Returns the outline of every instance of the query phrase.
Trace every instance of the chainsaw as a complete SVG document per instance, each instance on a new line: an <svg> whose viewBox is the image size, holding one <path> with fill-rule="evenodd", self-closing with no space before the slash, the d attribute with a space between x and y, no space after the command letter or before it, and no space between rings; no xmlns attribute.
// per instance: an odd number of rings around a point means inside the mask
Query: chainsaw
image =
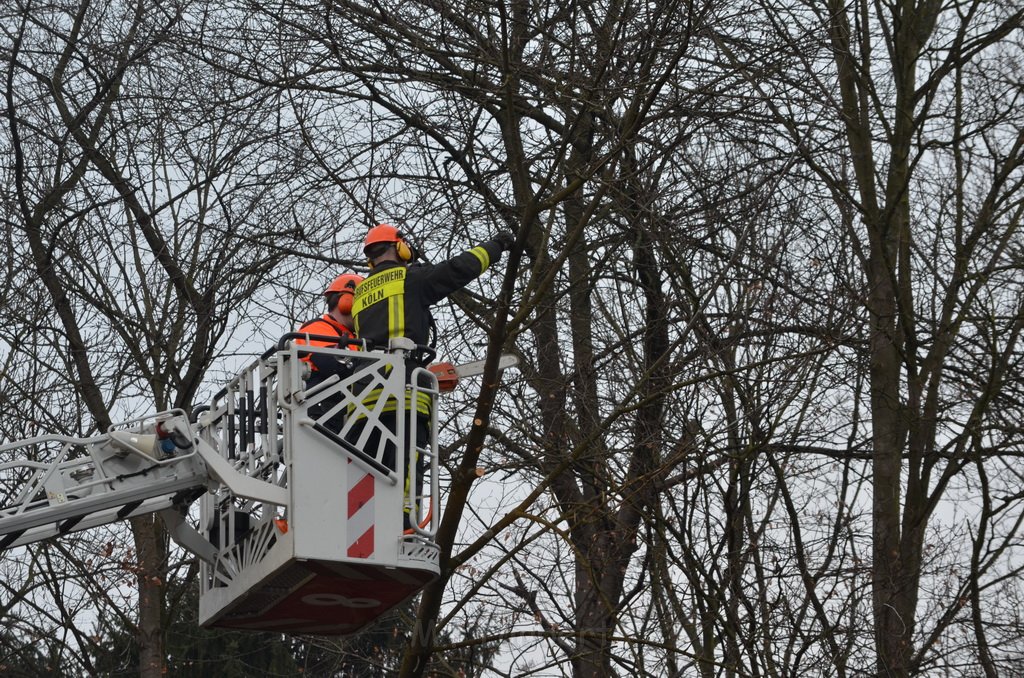
<svg viewBox="0 0 1024 678"><path fill-rule="evenodd" d="M459 365L454 365L449 362L441 362L430 365L426 368L437 377L439 392L446 393L453 391L457 386L461 378L482 374L487 360L478 360ZM498 363L498 372L517 365L519 361L515 355L505 354L500 357Z"/></svg>

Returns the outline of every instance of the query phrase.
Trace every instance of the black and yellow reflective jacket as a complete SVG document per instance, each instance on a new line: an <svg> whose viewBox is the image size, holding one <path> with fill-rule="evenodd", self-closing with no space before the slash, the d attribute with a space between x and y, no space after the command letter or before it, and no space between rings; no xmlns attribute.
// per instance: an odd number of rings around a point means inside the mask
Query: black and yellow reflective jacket
<svg viewBox="0 0 1024 678"><path fill-rule="evenodd" d="M484 272L493 263L498 261L503 251L502 245L496 241L488 241L442 263L408 266L395 262L382 263L356 287L352 313L358 339L370 340L377 349L387 348L390 338L405 337L420 345L427 345L431 318L430 307L466 285ZM424 416L430 413L430 395L420 393L415 406L417 411ZM373 409L380 394L380 389L374 389L363 400L364 405ZM384 412L395 411L395 403L385 403Z"/></svg>
<svg viewBox="0 0 1024 678"><path fill-rule="evenodd" d="M492 240L486 242L442 263L407 266L396 262L383 262L356 287L352 310L357 337L372 341L376 348L386 348L391 338L405 337L420 345L427 345L431 318L430 307L471 282L501 258L503 248L500 243Z"/></svg>

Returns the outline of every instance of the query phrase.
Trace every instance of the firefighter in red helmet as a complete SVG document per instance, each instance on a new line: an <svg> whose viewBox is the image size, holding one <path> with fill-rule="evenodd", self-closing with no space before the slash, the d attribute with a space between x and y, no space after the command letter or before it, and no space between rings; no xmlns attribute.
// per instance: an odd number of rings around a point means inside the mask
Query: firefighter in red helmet
<svg viewBox="0 0 1024 678"><path fill-rule="evenodd" d="M321 317L305 322L298 328L297 332L317 336L307 339L310 346L325 346L358 349L352 313L354 294L356 288L363 279L359 274L347 273L337 276L323 293L326 303L326 310ZM304 357L314 373L325 371L325 367L315 353ZM307 340L298 338L297 344L306 344ZM318 377L322 380L327 375L321 374Z"/></svg>
<svg viewBox="0 0 1024 678"><path fill-rule="evenodd" d="M441 263L410 265L419 255L398 228L387 224L380 224L370 229L364 241L363 251L372 272L357 286L353 302L354 328L359 339L367 341L371 348L387 349L391 338L406 337L421 346L429 345L430 328L433 324L430 307L462 288L479 276L511 248L515 238L509 231L500 232L496 237ZM430 395L421 392L418 402L406 405L416 409L416 447L423 449L429 443ZM382 409L381 421L394 430L397 405L387 404ZM390 468L395 468L395 450L389 445L382 462ZM421 485L423 467L418 463L417 486ZM363 403L371 410L375 401L373 395Z"/></svg>
<svg viewBox="0 0 1024 678"><path fill-rule="evenodd" d="M303 323L297 331L308 336L296 339L296 344L357 350L359 346L353 329L352 304L356 287L364 279L361 275L346 273L335 278L323 293L326 304L325 313L320 317ZM305 382L307 390L335 374L344 377L350 373L352 367L324 353L300 353L301 359L309 365L310 375ZM311 408L310 414L315 419L339 402L341 398L329 398L315 408ZM333 430L339 430L344 418L344 413L340 413L326 425Z"/></svg>
<svg viewBox="0 0 1024 678"><path fill-rule="evenodd" d="M481 275L510 248L514 240L511 232L501 232L494 238L436 265L425 264L409 266L418 255L399 230L389 224L381 224L370 229L365 239L363 248L372 273L357 286L353 305L354 327L358 338L371 340L376 348L386 348L389 340L396 337L406 337L420 345L427 345L431 317L430 308Z"/></svg>

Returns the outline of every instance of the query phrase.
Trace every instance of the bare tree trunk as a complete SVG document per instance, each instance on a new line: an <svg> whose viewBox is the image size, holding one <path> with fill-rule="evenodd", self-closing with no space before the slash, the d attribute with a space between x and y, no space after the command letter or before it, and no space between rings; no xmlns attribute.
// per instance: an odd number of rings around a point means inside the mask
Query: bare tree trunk
<svg viewBox="0 0 1024 678"><path fill-rule="evenodd" d="M166 531L162 521L155 514L131 518L132 530L136 547L138 566L137 577L139 596L139 617L137 635L139 646L139 678L159 678L165 674L166 664L163 641L165 630L163 621L168 557Z"/></svg>

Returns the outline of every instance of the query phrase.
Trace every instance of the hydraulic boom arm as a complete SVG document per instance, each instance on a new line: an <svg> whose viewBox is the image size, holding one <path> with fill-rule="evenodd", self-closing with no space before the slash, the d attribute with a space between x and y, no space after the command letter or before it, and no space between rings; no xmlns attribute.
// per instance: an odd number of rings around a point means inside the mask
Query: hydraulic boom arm
<svg viewBox="0 0 1024 678"><path fill-rule="evenodd" d="M182 519L188 506L209 490L224 484L236 495L279 505L287 504L287 490L239 472L196 433L186 414L179 409L114 426L109 432L86 439L49 435L0 446L0 455L21 454L21 459L0 464L0 495L11 499L0 508L0 550L122 520L133 516L156 512L163 516L173 537L184 547L210 562L216 550Z"/></svg>

